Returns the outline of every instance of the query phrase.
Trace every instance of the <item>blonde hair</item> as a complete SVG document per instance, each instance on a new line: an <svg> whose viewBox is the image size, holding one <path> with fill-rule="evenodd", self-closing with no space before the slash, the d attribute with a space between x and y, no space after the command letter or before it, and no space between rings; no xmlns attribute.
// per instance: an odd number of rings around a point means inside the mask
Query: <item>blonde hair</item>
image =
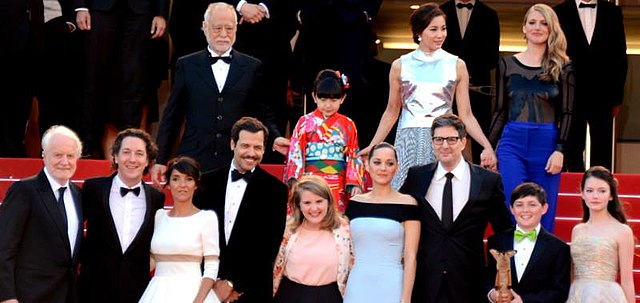
<svg viewBox="0 0 640 303"><path fill-rule="evenodd" d="M327 200L328 204L327 212L321 223L321 229L332 230L337 228L341 225L340 214L336 209L334 197L333 196L331 190L325 180L321 177L313 175L308 175L300 178L297 183L293 185L288 203L292 213L288 223L288 228L293 232L303 223L304 219L300 205L302 192L308 191L318 196Z"/></svg>
<svg viewBox="0 0 640 303"><path fill-rule="evenodd" d="M530 14L535 11L541 14L546 21L549 31L549 36L547 40L547 48L544 56L542 60L542 73L540 77L541 80L550 81L557 81L560 79L560 75L564 66L570 63L570 60L566 53L567 47L567 41L559 22L557 15L551 7L545 4L538 3L530 7L525 15L523 22L523 26L525 25Z"/></svg>

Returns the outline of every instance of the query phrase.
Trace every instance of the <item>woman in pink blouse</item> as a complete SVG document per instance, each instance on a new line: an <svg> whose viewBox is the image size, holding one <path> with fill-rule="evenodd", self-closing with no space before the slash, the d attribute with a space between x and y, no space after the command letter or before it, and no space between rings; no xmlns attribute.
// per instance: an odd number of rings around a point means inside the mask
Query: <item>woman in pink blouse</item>
<svg viewBox="0 0 640 303"><path fill-rule="evenodd" d="M289 203L292 211L274 267L274 284L273 293L277 303L295 302L318 303L326 303L341 302L345 287L348 274L352 263L350 234L348 221L336 210L331 190L322 177L311 175L301 177L293 187Z"/></svg>

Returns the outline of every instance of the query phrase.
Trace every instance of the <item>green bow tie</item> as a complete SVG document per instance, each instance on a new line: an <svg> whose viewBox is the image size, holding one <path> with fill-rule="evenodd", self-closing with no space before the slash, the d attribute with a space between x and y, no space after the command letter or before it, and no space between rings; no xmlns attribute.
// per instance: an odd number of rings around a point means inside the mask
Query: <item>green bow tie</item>
<svg viewBox="0 0 640 303"><path fill-rule="evenodd" d="M520 242L524 239L527 238L531 240L531 241L535 241L537 239L537 235L535 231L535 230L530 231L525 233L520 230L516 230L514 234L514 238L516 242Z"/></svg>

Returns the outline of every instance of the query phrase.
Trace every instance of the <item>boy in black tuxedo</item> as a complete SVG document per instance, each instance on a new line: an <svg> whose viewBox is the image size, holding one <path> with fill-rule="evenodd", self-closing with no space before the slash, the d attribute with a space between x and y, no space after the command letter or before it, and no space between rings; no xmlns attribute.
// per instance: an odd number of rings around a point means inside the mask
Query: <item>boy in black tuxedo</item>
<svg viewBox="0 0 640 303"><path fill-rule="evenodd" d="M511 259L512 291L513 301L508 302L542 302L546 303L565 302L567 298L570 284L570 255L569 246L563 241L545 230L540 223L541 218L546 212L548 208L545 191L538 185L534 183L523 183L516 187L511 195L511 205L510 209L516 220L516 230L494 234L488 240L487 250L494 249L499 251L516 250L517 254ZM494 281L496 272L496 260L488 257L488 281ZM498 292L494 289L489 289L488 298L490 302L498 302Z"/></svg>

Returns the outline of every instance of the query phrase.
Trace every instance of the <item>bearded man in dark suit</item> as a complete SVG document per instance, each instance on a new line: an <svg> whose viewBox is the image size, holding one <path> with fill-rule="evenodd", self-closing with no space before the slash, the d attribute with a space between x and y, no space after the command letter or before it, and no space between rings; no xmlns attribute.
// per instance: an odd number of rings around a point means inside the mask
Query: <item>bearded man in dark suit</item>
<svg viewBox="0 0 640 303"><path fill-rule="evenodd" d="M167 105L161 119L157 139L159 150L158 160L151 173L154 183L160 183L166 170L166 161L171 157L171 150L180 133L184 121L185 126L180 143L178 154L192 157L200 163L202 171L206 172L227 165L233 156L232 151L228 149L230 131L233 123L243 116L261 116L275 139L273 147L283 154L288 153L288 140L281 136L268 106L263 103L255 93L258 83L258 75L261 61L236 51L232 47L234 43L237 29L237 17L234 7L223 2L211 3L206 11L203 26L208 43L207 49L180 58L176 63L175 82Z"/></svg>
<svg viewBox="0 0 640 303"><path fill-rule="evenodd" d="M226 283L216 283L214 289L221 300L226 301L239 295L238 303L272 302L273 281L272 277L273 264L282 240L286 218L287 187L278 179L258 166L263 157L268 135L268 129L256 118L244 117L235 123L231 131L231 149L234 155L230 163L214 171L203 175L201 184L203 189L196 198L196 206L202 209L213 209L218 215L220 257L219 277L233 282L234 290L229 294L217 287Z"/></svg>

